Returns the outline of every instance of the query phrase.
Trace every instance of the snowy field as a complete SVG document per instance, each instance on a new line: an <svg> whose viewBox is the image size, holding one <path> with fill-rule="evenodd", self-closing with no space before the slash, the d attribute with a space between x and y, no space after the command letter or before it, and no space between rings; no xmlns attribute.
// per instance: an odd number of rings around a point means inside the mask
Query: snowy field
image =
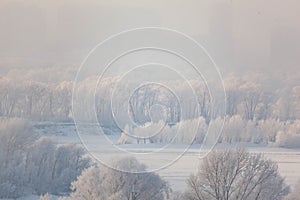
<svg viewBox="0 0 300 200"><path fill-rule="evenodd" d="M81 135L85 144L89 149L91 154L105 163L109 162L114 156L131 155L137 156L139 160L150 168L149 170L154 170L169 182L173 189L182 191L185 189L186 185L185 181L191 173L195 172L201 161L200 157L209 152L210 148L209 146L202 147L199 145L193 145L182 155L187 145L171 145L161 151L157 151L165 145L161 144L136 144L118 145L117 142L120 134L110 135L107 138L93 135L87 135ZM266 157L278 162L279 170L283 176L285 176L288 184L293 185L300 177L300 149L291 149L267 147L250 144L241 144L251 152L256 153L263 153ZM82 144L77 134L75 126L72 124L40 124L35 126L35 130L41 134L53 137L53 139L60 143L68 143L73 142ZM216 148L225 148L231 145L217 145ZM166 168L158 169L164 165L168 165ZM122 151L122 150L130 152L128 153Z"/></svg>

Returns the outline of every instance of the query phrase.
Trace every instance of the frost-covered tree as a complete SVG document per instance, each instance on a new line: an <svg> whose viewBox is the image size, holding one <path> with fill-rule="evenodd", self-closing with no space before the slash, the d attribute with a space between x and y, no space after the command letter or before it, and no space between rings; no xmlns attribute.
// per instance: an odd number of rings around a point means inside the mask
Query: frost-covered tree
<svg viewBox="0 0 300 200"><path fill-rule="evenodd" d="M58 145L50 139L45 137L39 138L33 131L31 126L27 121L20 119L0 119L0 198L16 198L28 192L33 192L39 194L51 193L56 194L70 191L70 185L82 171L85 168L89 166L89 158L85 155L85 151L80 147L74 144Z"/></svg>
<svg viewBox="0 0 300 200"><path fill-rule="evenodd" d="M257 106L257 111L256 116L255 116L257 120L265 120L273 117L272 114L273 111L272 108L276 99L276 97L272 92L268 91L263 91L263 92L260 97L260 101L258 105Z"/></svg>
<svg viewBox="0 0 300 200"><path fill-rule="evenodd" d="M157 123L145 124L145 126L136 127L131 130L128 125L125 126L124 131L120 137L118 141L119 144L128 144L133 143L134 138L138 144L147 143L189 143L202 143L206 135L207 130L207 126L205 118L201 117L198 118L183 120L171 126L161 120ZM130 134L134 136L130 136Z"/></svg>
<svg viewBox="0 0 300 200"><path fill-rule="evenodd" d="M13 119L4 118L0 119L0 151L2 155L3 162L0 162L6 166L11 162L17 161L12 159L13 158L15 159L25 151L26 151L29 146L37 139L37 135L33 132L31 125L25 120L15 118Z"/></svg>
<svg viewBox="0 0 300 200"><path fill-rule="evenodd" d="M3 116L10 117L14 117L16 113L18 113L17 107L18 108L20 101L18 100L22 99L22 86L16 82L10 79L6 78L0 78L0 114Z"/></svg>
<svg viewBox="0 0 300 200"><path fill-rule="evenodd" d="M235 142L240 142L244 131L244 127L245 127L243 119L238 115L234 115L234 116L227 118L224 128L222 138L222 142L230 143Z"/></svg>
<svg viewBox="0 0 300 200"><path fill-rule="evenodd" d="M37 136L32 130L31 125L27 121L19 119L5 119L1 118L0 121L0 198L15 198L21 196L26 190L26 178L24 158L24 154L28 149L28 147L36 140Z"/></svg>
<svg viewBox="0 0 300 200"><path fill-rule="evenodd" d="M225 82L226 96L226 115L231 116L236 115L238 106L241 100L241 96L239 88L242 84L242 80L238 77L233 75L231 75L227 77L224 82Z"/></svg>
<svg viewBox="0 0 300 200"><path fill-rule="evenodd" d="M88 199L86 200L93 199L104 199L106 191L102 191L104 190L99 186L102 184L102 177L100 174L100 169L97 167L93 166L89 168L84 170L80 176L78 177L76 181L72 183L71 189L74 190L74 191L69 198L62 198L65 199L77 200L84 199Z"/></svg>
<svg viewBox="0 0 300 200"><path fill-rule="evenodd" d="M56 149L56 145L55 144L51 139L47 138L40 138L34 143L28 152L26 156L26 167L29 179L28 182L30 182L35 191L37 191L38 194L42 194L48 192L50 188L48 187L51 183L51 173L49 173L53 162L55 149Z"/></svg>
<svg viewBox="0 0 300 200"><path fill-rule="evenodd" d="M167 196L169 192L169 188L166 182L160 178L157 174L153 173L133 173L141 170L145 170L145 166L139 163L136 159L132 158L124 158L114 162L113 165L114 167L130 171L128 172L122 172L115 169L104 167L99 168L94 166L84 171L72 185L72 189L74 192L68 197L63 199L79 200L84 199L123 200L129 200L131 195L137 200L163 200Z"/></svg>
<svg viewBox="0 0 300 200"><path fill-rule="evenodd" d="M294 110L293 97L292 93L291 88L284 88L276 91L278 97L274 105L273 106L273 113L274 117L275 117L282 121L286 121L290 120L294 118Z"/></svg>
<svg viewBox="0 0 300 200"><path fill-rule="evenodd" d="M259 121L258 126L258 127L260 130L264 135L266 139L266 142L270 142L274 143L276 139L276 134L277 136L278 131L283 131L284 127L284 124L278 120L272 119L271 118L261 121Z"/></svg>
<svg viewBox="0 0 300 200"><path fill-rule="evenodd" d="M41 138L32 145L26 156L26 171L28 174L29 178L28 182L32 184L32 188L39 194L43 194L47 192L54 194L57 194L69 191L70 183L74 181L76 177L80 175L83 169L87 168L89 165L89 158L85 156L84 150L80 147L74 144L69 144L58 146L51 139L47 138Z"/></svg>
<svg viewBox="0 0 300 200"><path fill-rule="evenodd" d="M300 87L299 85L294 87L293 87L292 91L293 103L293 108L295 116L295 118L300 119Z"/></svg>
<svg viewBox="0 0 300 200"><path fill-rule="evenodd" d="M204 144L208 144L211 145L222 142L222 137L221 133L224 123L222 118L218 117L210 122L208 131L203 141Z"/></svg>
<svg viewBox="0 0 300 200"><path fill-rule="evenodd" d="M284 126L283 130L279 130L276 136L276 145L281 147L292 148L299 148L300 146L300 120L297 120L293 122L286 122Z"/></svg>
<svg viewBox="0 0 300 200"><path fill-rule="evenodd" d="M247 123L245 129L245 136L247 137L242 140L246 142L251 142L257 144L263 143L264 142L264 138L262 133L258 128L255 121L247 121Z"/></svg>
<svg viewBox="0 0 300 200"><path fill-rule="evenodd" d="M71 117L70 115L71 111L71 105L72 91L73 83L69 81L65 81L61 83L55 88L55 95L57 102L60 106L59 107L59 112L63 115L64 119L67 119Z"/></svg>
<svg viewBox="0 0 300 200"><path fill-rule="evenodd" d="M205 200L209 199L224 200L229 200L233 199L238 200L251 200L255 199L260 200L277 200L282 199L288 193L289 189L284 183L284 179L279 175L277 164L276 164L270 160L265 159L262 154L250 154L244 149L238 148L234 150L213 150L202 162L198 172L194 174L187 180L188 188L185 194L185 199L190 200Z"/></svg>
<svg viewBox="0 0 300 200"><path fill-rule="evenodd" d="M254 83L250 82L248 82L241 86L240 87L242 98L242 100L239 106L240 108L240 113L242 117L248 120L253 120L255 117L260 100L260 97L262 92L258 85Z"/></svg>

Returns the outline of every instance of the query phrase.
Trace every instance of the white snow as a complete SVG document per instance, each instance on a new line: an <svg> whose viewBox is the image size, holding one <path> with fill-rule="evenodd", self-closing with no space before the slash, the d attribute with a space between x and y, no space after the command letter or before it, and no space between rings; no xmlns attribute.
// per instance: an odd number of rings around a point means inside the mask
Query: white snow
<svg viewBox="0 0 300 200"><path fill-rule="evenodd" d="M129 155L135 156L142 162L148 166L150 170L159 168L172 162L179 157L175 162L163 169L157 170L158 173L169 182L173 189L183 191L186 186L186 180L190 174L196 171L201 161L199 157L204 155L209 152L210 146L201 147L200 145L192 145L186 153L181 156L188 145L180 144L173 144L169 146L161 151L158 150L164 146L164 144L130 144L118 145L117 142L120 134L110 135L106 137L97 135L83 134L85 135L81 135L85 145L89 148L91 154L100 159L105 163L112 159L114 156ZM282 175L286 177L287 183L293 185L300 177L300 149L292 149L269 147L244 143L239 144L245 147L252 153L262 153L267 157L278 163L279 169ZM70 125L66 126L61 125L60 130L61 134L55 134L54 138L60 143L66 143L71 142L82 143L74 130ZM223 148L232 147L236 145L219 144L215 148ZM125 151L129 151L129 153L123 152Z"/></svg>

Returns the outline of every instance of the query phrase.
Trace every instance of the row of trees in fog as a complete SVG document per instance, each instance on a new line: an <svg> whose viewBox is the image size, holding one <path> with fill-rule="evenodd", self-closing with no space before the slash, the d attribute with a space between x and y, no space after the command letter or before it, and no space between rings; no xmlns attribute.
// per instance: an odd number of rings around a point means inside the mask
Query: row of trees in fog
<svg viewBox="0 0 300 200"><path fill-rule="evenodd" d="M233 116L227 116L225 120L218 118L212 120L209 125L208 125L203 117L188 120L184 120L172 126L167 125L166 123L162 121L149 125L132 128L127 125L124 129L119 140L119 144L142 143L189 143L204 144L225 143L234 143L243 142L283 147L294 148L300 147L300 120L290 121L281 121L278 119L269 118L264 120L255 121L249 120L244 120L240 115L235 115ZM221 127L224 127L221 133Z"/></svg>
<svg viewBox="0 0 300 200"><path fill-rule="evenodd" d="M86 94L95 92L96 106L96 110L100 123L104 126L109 126L116 125L113 118L111 107L111 98L117 111L124 103L129 104L126 108L126 112L137 124L144 124L151 121L149 109L154 105L161 105L166 116L166 120L169 124L173 124L181 120L202 116L208 124L211 117L216 118L219 114L218 106L224 100L217 97L210 98L209 91L203 82L190 80L196 95L197 103L191 103L190 98L195 98L189 94L191 89L179 81L169 81L166 85L174 85L176 96L170 93L163 87L154 86L142 87L134 91L130 99L123 99L128 95L130 84L118 86L115 88L117 77L107 78L103 79L97 87L96 91L90 91L95 88L90 86L97 83L97 78L91 77L78 83L78 91L83 103ZM300 86L293 85L275 89L257 82L245 80L231 75L226 78L224 82L226 91L227 103L226 115L230 116L239 115L246 120L264 120L270 118L282 121L292 120L300 118ZM17 82L8 78L2 77L0 80L0 115L5 116L12 116L25 117L40 120L67 120L72 118L71 105L71 99L73 83L64 81L58 84L49 84L33 81L23 81ZM213 102L213 110L210 108Z"/></svg>
<svg viewBox="0 0 300 200"><path fill-rule="evenodd" d="M69 119L71 111L71 102L72 82L63 82L57 85L49 84L33 81L26 81L18 82L4 77L0 79L0 115L8 117L24 117L33 119L38 120L52 120L56 119L65 120Z"/></svg>
<svg viewBox="0 0 300 200"><path fill-rule="evenodd" d="M28 193L43 194L47 192L54 194L60 194L70 191L70 183L75 180L77 176L81 174L82 170L90 165L90 159L85 155L85 151L80 147L74 144L58 145L50 139L45 137L40 137L34 133L30 124L24 120L13 118L15 119L1 119L0 122L0 198L16 198Z"/></svg>

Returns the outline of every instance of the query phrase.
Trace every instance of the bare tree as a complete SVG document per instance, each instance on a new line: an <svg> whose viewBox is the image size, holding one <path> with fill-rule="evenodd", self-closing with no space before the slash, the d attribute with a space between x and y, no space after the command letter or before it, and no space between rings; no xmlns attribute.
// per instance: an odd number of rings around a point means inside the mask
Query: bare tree
<svg viewBox="0 0 300 200"><path fill-rule="evenodd" d="M289 189L284 183L284 179L280 175L276 164L270 160L265 159L262 154L250 154L244 149L238 148L234 150L214 150L204 159L197 174L191 175L187 182L188 184L188 188L185 194L185 199L190 200L205 200L209 199L224 200L229 200L233 199L238 200L278 200L283 198L288 193Z"/></svg>

